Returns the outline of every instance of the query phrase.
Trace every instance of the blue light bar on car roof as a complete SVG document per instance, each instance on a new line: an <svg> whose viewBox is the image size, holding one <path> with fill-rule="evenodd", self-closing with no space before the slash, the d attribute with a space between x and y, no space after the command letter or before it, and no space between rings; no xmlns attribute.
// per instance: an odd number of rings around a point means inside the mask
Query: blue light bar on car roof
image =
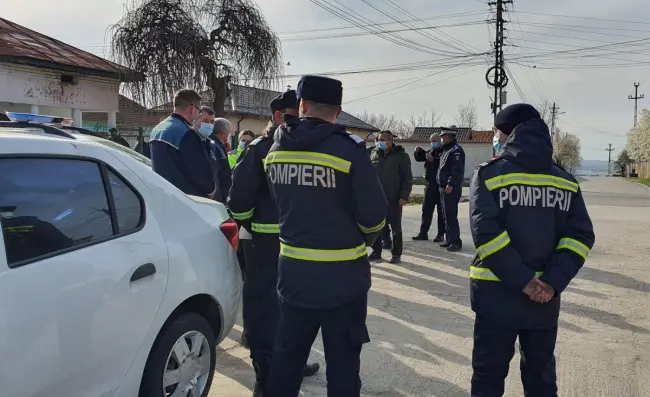
<svg viewBox="0 0 650 397"><path fill-rule="evenodd" d="M26 113L8 112L4 112L11 121L20 122L27 122L49 124L55 124L72 125L72 119L68 118L53 116L42 115Z"/></svg>

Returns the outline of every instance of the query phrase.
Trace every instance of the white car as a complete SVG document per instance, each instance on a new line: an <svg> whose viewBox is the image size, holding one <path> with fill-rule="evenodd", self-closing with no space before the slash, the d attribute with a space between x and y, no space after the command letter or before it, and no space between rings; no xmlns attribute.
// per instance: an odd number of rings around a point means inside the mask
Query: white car
<svg viewBox="0 0 650 397"><path fill-rule="evenodd" d="M235 251L238 243L237 226L221 203L184 194L153 171L147 158L107 139L70 133L47 125L0 122L0 292L0 395L10 397L207 396L215 367L215 348L233 327L241 296L242 279Z"/></svg>

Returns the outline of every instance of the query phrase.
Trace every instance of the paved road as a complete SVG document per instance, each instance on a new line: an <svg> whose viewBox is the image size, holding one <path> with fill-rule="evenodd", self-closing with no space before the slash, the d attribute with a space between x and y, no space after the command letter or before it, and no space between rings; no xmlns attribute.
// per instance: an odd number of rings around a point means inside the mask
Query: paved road
<svg viewBox="0 0 650 397"><path fill-rule="evenodd" d="M614 178L584 179L582 186L596 230L597 243L586 266L565 293L557 353L561 395L575 397L623 396L628 397L650 397L650 311L650 273L647 268L650 255L650 189ZM362 370L363 396L459 397L468 395L473 314L469 308L467 269L474 250L469 247L459 254L448 254L429 242L415 243L408 241L401 267L383 263L373 268L373 288L370 294L368 322L372 341L364 347ZM254 380L247 352L229 338L219 347L217 372L210 396L249 397ZM325 396L325 377L322 373L303 382L303 395L308 397ZM518 372L518 356L513 360L505 396L522 396ZM419 207L410 207L405 210L404 226L408 240L419 225ZM461 204L463 239L471 246L467 223L467 204ZM324 364L321 341L318 337L310 358ZM240 333L238 328L230 335L237 341Z"/></svg>

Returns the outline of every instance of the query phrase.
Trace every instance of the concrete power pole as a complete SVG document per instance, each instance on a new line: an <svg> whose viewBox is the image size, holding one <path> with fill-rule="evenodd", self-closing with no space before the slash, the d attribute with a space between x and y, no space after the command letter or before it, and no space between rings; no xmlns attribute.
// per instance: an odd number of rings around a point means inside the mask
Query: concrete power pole
<svg viewBox="0 0 650 397"><path fill-rule="evenodd" d="M638 106L638 99L643 99L644 95L643 94L639 95L638 92L638 88L641 84L637 82L635 84L634 82L635 92L634 96L630 95L629 94L628 99L633 100L634 100L634 127L638 126L637 125L637 121L638 109L637 104Z"/></svg>
<svg viewBox="0 0 650 397"><path fill-rule="evenodd" d="M496 27L495 32L495 39L494 43L495 55L494 65L486 72L486 80L488 84L494 88L494 94L492 106L492 110L494 117L500 111L506 100L503 89L508 85L508 79L504 67L504 56L503 52L504 40L504 26L506 22L503 18L504 8L504 4L511 4L513 0L496 0L487 4L490 6L496 6L496 19L494 20ZM494 80L491 82L489 75L494 70Z"/></svg>
<svg viewBox="0 0 650 397"><path fill-rule="evenodd" d="M552 115L551 122L551 136L553 142L554 140L555 132L555 128L556 118L558 114L559 109L561 109L556 105L555 101L551 109L551 117Z"/></svg>
<svg viewBox="0 0 650 397"><path fill-rule="evenodd" d="M612 148L612 144L611 143L607 145L610 146L606 149L604 150L608 151L608 175L611 175L611 156L612 152L616 149Z"/></svg>

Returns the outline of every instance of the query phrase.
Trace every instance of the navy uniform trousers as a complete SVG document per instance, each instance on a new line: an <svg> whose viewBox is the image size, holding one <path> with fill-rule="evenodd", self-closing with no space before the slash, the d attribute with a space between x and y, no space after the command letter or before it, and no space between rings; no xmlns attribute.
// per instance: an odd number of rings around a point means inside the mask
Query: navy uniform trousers
<svg viewBox="0 0 650 397"><path fill-rule="evenodd" d="M454 187L452 193L448 194L445 193L444 187L440 187L440 201L442 204L446 235L446 243L451 244L462 244L460 237L460 231L458 217L458 208L462 193L462 187Z"/></svg>
<svg viewBox="0 0 650 397"><path fill-rule="evenodd" d="M382 235L376 238L372 246L373 252L377 252L381 253L384 244L390 243L390 239L384 237L388 232L388 226L392 235L392 250L391 248L392 255L401 256L403 252L402 213L403 215L403 208L397 203L392 203L388 205L388 210L386 218L386 225L382 231Z"/></svg>
<svg viewBox="0 0 650 397"><path fill-rule="evenodd" d="M474 330L474 344L472 358L473 374L471 382L471 397L500 397L504 395L504 384L509 371L509 365L514 355L516 339L519 338L520 354L520 368L525 397L557 397L556 370L554 354L558 328L557 326L547 329L520 329L495 323L486 317L476 315Z"/></svg>
<svg viewBox="0 0 650 397"><path fill-rule="evenodd" d="M246 251L247 257L245 283L244 282L243 316L247 329L247 337L256 376L259 381L264 382L268 377L280 314L279 302L277 292L277 269L280 245L277 235L262 236L254 235Z"/></svg>
<svg viewBox="0 0 650 397"><path fill-rule="evenodd" d="M276 343L276 349L273 356L270 374L263 397L298 397L303 377L303 369L308 359L312 345L320 329L322 336L326 363L327 393L328 397L359 397L361 392L360 365L360 355L363 344L370 341L366 326L367 304L367 294L363 299L359 299L334 308L322 309L307 309L291 305L281 301L281 316Z"/></svg>
<svg viewBox="0 0 650 397"><path fill-rule="evenodd" d="M437 183L433 182L427 182L427 186L425 189L424 201L422 207L422 213L420 233L422 235L428 235L433 220L434 210L437 210L437 231L436 236L441 236L446 233L446 229L442 207L441 201L441 197Z"/></svg>

